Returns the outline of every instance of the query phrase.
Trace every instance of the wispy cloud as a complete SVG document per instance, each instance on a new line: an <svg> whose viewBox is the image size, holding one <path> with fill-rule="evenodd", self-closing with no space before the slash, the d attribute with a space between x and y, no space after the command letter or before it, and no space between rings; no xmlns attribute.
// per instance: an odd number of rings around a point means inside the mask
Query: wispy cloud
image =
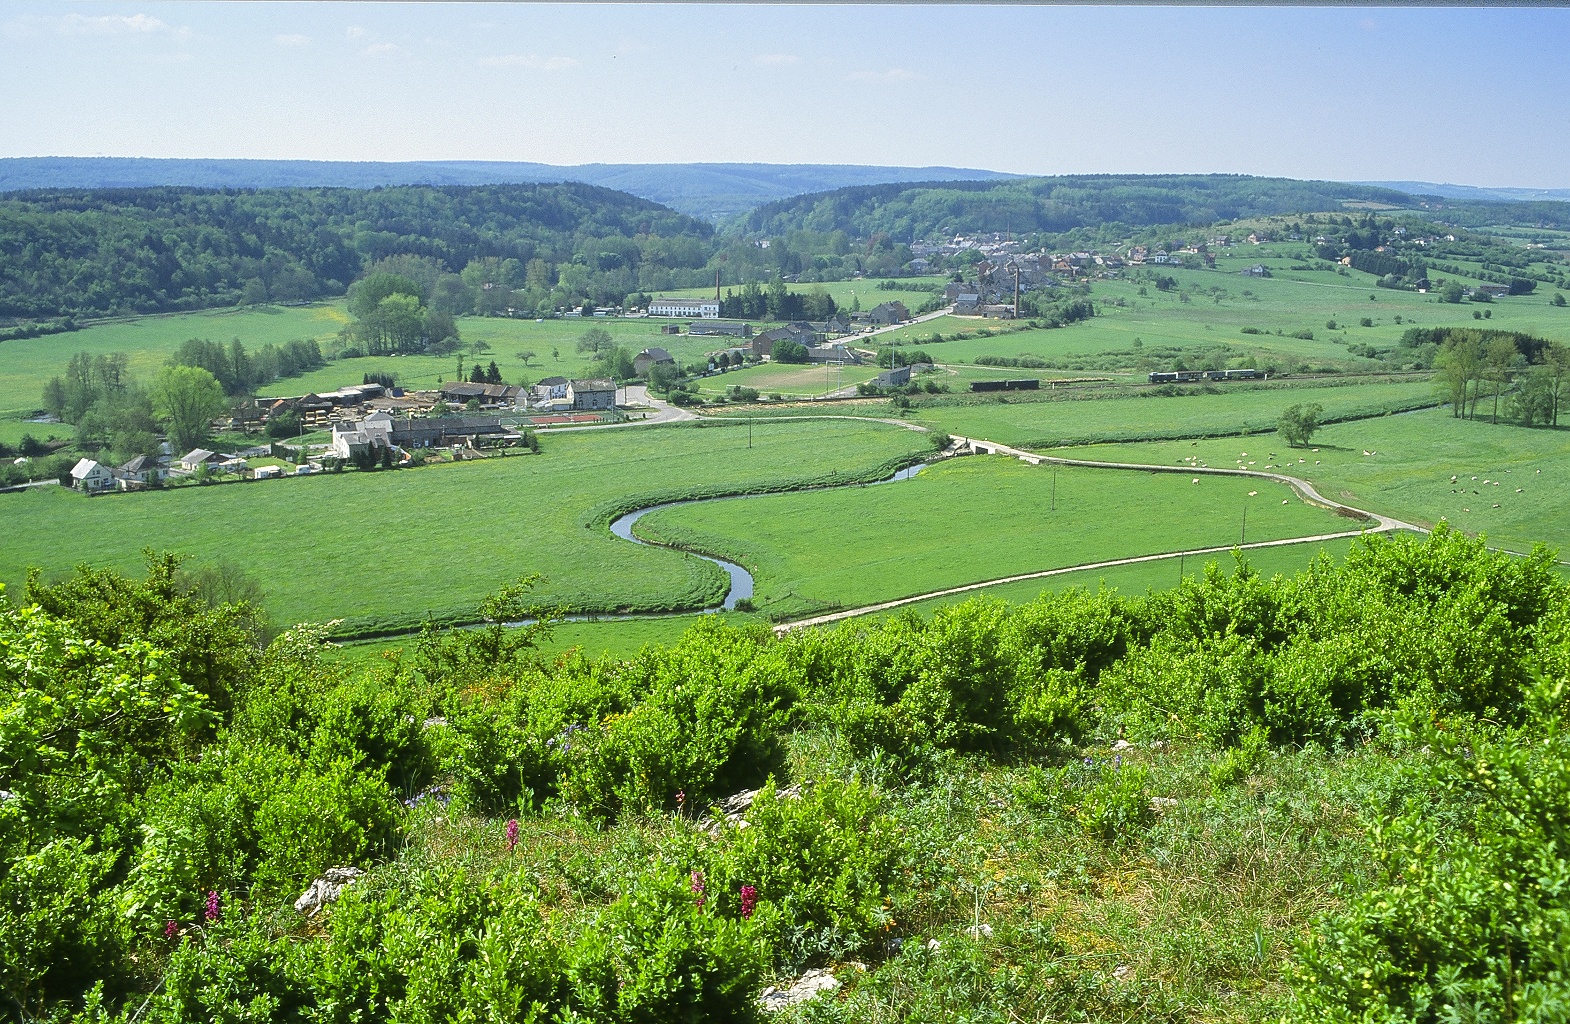
<svg viewBox="0 0 1570 1024"><path fill-rule="evenodd" d="M378 42L365 47L362 51L364 55L373 57L392 56L403 52L402 48L395 43L387 42Z"/></svg>
<svg viewBox="0 0 1570 1024"><path fill-rule="evenodd" d="M362 26L356 25L351 25L346 28L345 34L347 38L351 40L358 40L368 35L368 30Z"/></svg>
<svg viewBox="0 0 1570 1024"><path fill-rule="evenodd" d="M770 67L778 67L798 64L801 58L795 54L783 53L779 54L761 54L754 57L754 63L761 66Z"/></svg>
<svg viewBox="0 0 1570 1024"><path fill-rule="evenodd" d="M554 71L567 70L578 66L580 62L573 58L561 55L545 57L534 54L506 54L481 58L479 62L482 66L495 67L521 67L535 70Z"/></svg>
<svg viewBox="0 0 1570 1024"><path fill-rule="evenodd" d="M285 46L300 47L309 45L312 41L310 36L302 34L278 34L273 37L277 44Z"/></svg>
<svg viewBox="0 0 1570 1024"><path fill-rule="evenodd" d="M160 37L180 39L190 38L192 32L188 27L176 26L142 13L131 15L100 15L94 16L72 13L58 16L25 15L8 20L3 25L4 34L15 37L35 37L45 35L96 37Z"/></svg>
<svg viewBox="0 0 1570 1024"><path fill-rule="evenodd" d="M846 77L850 80L855 81L887 83L912 80L918 77L914 72L901 68L892 68L883 71L863 70L853 72Z"/></svg>

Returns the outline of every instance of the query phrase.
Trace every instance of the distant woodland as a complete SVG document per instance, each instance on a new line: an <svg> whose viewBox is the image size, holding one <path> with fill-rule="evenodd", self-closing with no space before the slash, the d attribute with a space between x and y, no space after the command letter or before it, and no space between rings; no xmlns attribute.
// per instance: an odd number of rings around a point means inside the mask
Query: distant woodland
<svg viewBox="0 0 1570 1024"><path fill-rule="evenodd" d="M433 188L214 190L167 188L19 192L0 199L0 318L120 315L260 302L288 302L342 294L367 266L389 256L413 255L437 260L456 273L479 259L511 264L520 285L531 263L554 282L563 273L586 289L622 296L643 287L670 288L680 271L704 267L712 250L712 226L625 193L579 184Z"/></svg>

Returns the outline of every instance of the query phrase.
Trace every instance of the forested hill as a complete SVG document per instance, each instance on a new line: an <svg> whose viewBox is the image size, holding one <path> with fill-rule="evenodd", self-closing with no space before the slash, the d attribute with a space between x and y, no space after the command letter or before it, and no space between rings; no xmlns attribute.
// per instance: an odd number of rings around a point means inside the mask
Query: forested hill
<svg viewBox="0 0 1570 1024"><path fill-rule="evenodd" d="M885 182L994 179L1011 177L998 172L948 167L895 167L848 165L741 163L552 165L540 163L492 161L429 161L403 162L210 159L163 159L116 157L27 157L0 159L0 191L43 188L114 188L172 186L220 188L340 187L367 188L408 185L474 185L576 181L624 191L689 214L710 219L730 218L767 202L802 193Z"/></svg>
<svg viewBox="0 0 1570 1024"><path fill-rule="evenodd" d="M1138 227L1162 224L1204 224L1243 217L1343 209L1348 200L1403 206L1416 202L1409 194L1367 185L1230 175L1088 175L1015 179L999 182L935 182L854 187L778 201L761 207L729 225L732 232L777 236L793 230L842 231L856 238L882 233L903 242L961 232L1062 232L1091 226Z"/></svg>
<svg viewBox="0 0 1570 1024"><path fill-rule="evenodd" d="M239 302L290 301L342 293L366 266L383 257L410 254L435 258L456 272L475 259L488 257L584 266L586 272L614 273L629 268L681 270L704 267L712 248L712 225L634 196L586 184L528 184L469 187L404 187L380 189L290 189L218 191L189 188L34 191L0 196L0 317L93 316L202 308Z"/></svg>

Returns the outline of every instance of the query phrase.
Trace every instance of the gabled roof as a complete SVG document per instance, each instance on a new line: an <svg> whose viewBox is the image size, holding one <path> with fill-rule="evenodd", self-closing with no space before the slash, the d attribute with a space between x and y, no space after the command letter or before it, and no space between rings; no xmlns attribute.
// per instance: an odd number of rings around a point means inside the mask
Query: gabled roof
<svg viewBox="0 0 1570 1024"><path fill-rule="evenodd" d="M92 474L101 467L99 463L91 459L81 458L71 471L71 475L73 479L81 480Z"/></svg>
<svg viewBox="0 0 1570 1024"><path fill-rule="evenodd" d="M209 461L215 457L216 453L209 450L197 448L188 453L179 460L182 463L205 462Z"/></svg>
<svg viewBox="0 0 1570 1024"><path fill-rule="evenodd" d="M616 388L614 382L609 379L575 379L569 382L570 387L576 392L582 393L587 392L598 392L609 391L614 392Z"/></svg>
<svg viewBox="0 0 1570 1024"><path fill-rule="evenodd" d="M641 351L636 358L640 358L646 356L652 359L656 362L674 362L674 359L668 351L661 347L651 347Z"/></svg>

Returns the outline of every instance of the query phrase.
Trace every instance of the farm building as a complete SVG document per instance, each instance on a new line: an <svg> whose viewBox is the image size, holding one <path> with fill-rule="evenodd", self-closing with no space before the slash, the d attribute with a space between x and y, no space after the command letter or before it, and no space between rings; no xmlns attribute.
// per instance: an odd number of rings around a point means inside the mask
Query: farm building
<svg viewBox="0 0 1570 1024"><path fill-rule="evenodd" d="M81 458L71 471L72 486L86 493L98 493L111 490L115 487L115 480L111 470L94 460Z"/></svg>
<svg viewBox="0 0 1570 1024"><path fill-rule="evenodd" d="M567 395L573 409L586 411L614 409L616 390L614 382L608 379L583 379L569 381Z"/></svg>
<svg viewBox="0 0 1570 1024"><path fill-rule="evenodd" d="M869 311L869 318L872 323L879 326L886 326L905 322L911 318L907 308L902 302L896 300L880 304Z"/></svg>
<svg viewBox="0 0 1570 1024"><path fill-rule="evenodd" d="M911 367L907 365L893 368L880 373L872 382L875 386L883 388L904 386L909 383L911 376Z"/></svg>
<svg viewBox="0 0 1570 1024"><path fill-rule="evenodd" d="M532 393L536 402L543 402L566 398L569 379L563 376L550 376L542 379L533 386Z"/></svg>
<svg viewBox="0 0 1570 1024"><path fill-rule="evenodd" d="M860 364L861 356L856 352L842 345L830 344L810 346L807 350L808 361L812 363L843 363Z"/></svg>
<svg viewBox="0 0 1570 1024"><path fill-rule="evenodd" d="M953 315L979 315L980 303L980 297L978 293L972 292L959 293L953 304Z"/></svg>
<svg viewBox="0 0 1570 1024"><path fill-rule="evenodd" d="M663 348L653 347L640 351L633 359L634 372L641 377L647 377L653 366L660 365L675 365L675 361L671 354Z"/></svg>
<svg viewBox="0 0 1570 1024"><path fill-rule="evenodd" d="M719 299L699 298L655 298L648 305L648 315L652 317L673 317L703 319L718 319L720 315L720 303Z"/></svg>
<svg viewBox="0 0 1570 1024"><path fill-rule="evenodd" d="M515 404L521 388L511 385L485 384L459 381L446 383L441 386L440 393L444 401L461 405L473 400L484 406L501 407L508 407Z"/></svg>
<svg viewBox="0 0 1570 1024"><path fill-rule="evenodd" d="M745 338L753 336L751 324L732 321L720 321L718 322L695 322L688 325L688 334L696 336L705 336L720 335Z"/></svg>

